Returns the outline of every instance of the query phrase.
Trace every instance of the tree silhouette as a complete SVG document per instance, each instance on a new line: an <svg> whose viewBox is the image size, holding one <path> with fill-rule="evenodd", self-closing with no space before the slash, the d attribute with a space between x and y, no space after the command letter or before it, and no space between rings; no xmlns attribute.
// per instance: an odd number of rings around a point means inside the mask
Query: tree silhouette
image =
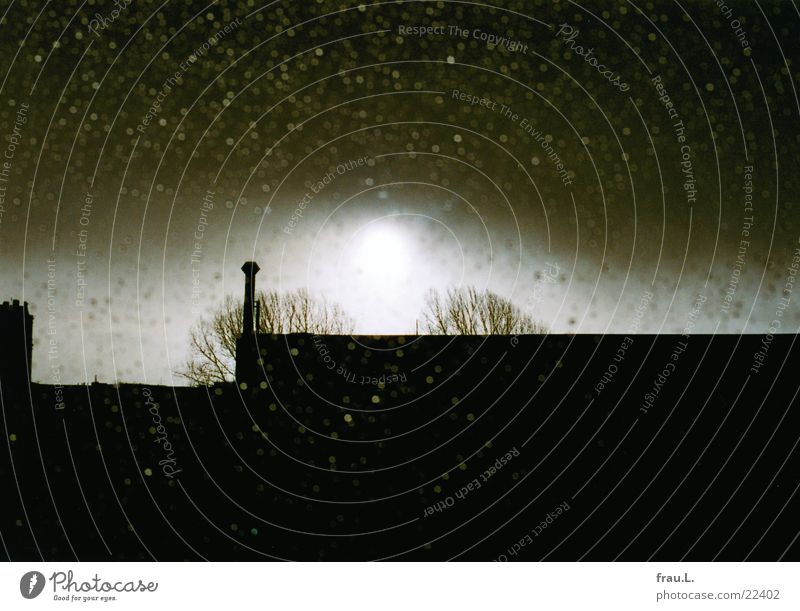
<svg viewBox="0 0 800 611"><path fill-rule="evenodd" d="M473 287L448 289L445 296L434 290L429 292L424 316L427 332L432 334L495 335L541 334L547 332L546 326L523 311L509 300L487 290L482 292Z"/></svg>
<svg viewBox="0 0 800 611"><path fill-rule="evenodd" d="M201 318L190 334L190 356L184 367L178 374L195 384L204 385L234 380L235 370L236 342L241 335L243 300L228 296L222 305L209 316ZM268 292L258 293L259 330L263 333L279 334L288 333L337 334L353 333L354 323L337 304L332 304L313 298L304 288L290 293Z"/></svg>

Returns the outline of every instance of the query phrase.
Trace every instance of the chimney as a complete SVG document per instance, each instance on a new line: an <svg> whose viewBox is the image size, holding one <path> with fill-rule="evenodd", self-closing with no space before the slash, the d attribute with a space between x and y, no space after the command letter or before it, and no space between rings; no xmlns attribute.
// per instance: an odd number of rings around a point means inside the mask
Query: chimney
<svg viewBox="0 0 800 611"><path fill-rule="evenodd" d="M243 315L242 334L244 336L254 333L255 326L254 321L255 293L255 277L260 269L256 262L250 261L244 263L241 269L245 275L245 289Z"/></svg>

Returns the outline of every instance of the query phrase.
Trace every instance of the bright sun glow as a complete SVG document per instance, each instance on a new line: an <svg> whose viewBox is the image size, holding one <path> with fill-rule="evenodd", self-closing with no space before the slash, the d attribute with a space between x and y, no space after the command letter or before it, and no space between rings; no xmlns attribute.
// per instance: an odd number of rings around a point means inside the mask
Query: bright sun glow
<svg viewBox="0 0 800 611"><path fill-rule="evenodd" d="M368 277L374 278L384 276L388 277L392 276L396 277L405 275L408 271L409 259L408 247L398 232L387 228L374 228L366 231L362 239L358 252L358 263Z"/></svg>
<svg viewBox="0 0 800 611"><path fill-rule="evenodd" d="M342 242L322 241L327 247L314 250L308 269L312 275L308 282L326 293L330 300L341 305L356 321L356 332L367 334L413 333L424 309L427 292L432 288L445 287L463 282L464 256L459 243L445 226L418 216L397 214L384 216L362 224L347 235L341 237Z"/></svg>

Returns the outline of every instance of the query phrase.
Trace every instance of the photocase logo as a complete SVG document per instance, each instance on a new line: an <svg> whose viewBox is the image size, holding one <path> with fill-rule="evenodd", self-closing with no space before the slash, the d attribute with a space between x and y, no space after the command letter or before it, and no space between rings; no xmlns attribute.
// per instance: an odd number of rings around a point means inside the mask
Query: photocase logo
<svg viewBox="0 0 800 611"><path fill-rule="evenodd" d="M30 571L23 575L20 581L20 591L22 596L27 599L32 599L37 597L43 591L45 584L45 578L43 574L37 571Z"/></svg>

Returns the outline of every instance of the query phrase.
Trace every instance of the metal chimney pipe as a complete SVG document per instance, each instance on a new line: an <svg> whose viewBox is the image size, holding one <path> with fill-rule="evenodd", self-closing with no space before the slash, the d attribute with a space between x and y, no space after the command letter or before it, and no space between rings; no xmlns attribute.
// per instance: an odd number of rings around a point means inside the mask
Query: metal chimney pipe
<svg viewBox="0 0 800 611"><path fill-rule="evenodd" d="M254 333L254 315L255 293L255 277L260 269L257 263L253 261L243 263L242 270L245 275L245 289L243 313L242 332L243 336Z"/></svg>

